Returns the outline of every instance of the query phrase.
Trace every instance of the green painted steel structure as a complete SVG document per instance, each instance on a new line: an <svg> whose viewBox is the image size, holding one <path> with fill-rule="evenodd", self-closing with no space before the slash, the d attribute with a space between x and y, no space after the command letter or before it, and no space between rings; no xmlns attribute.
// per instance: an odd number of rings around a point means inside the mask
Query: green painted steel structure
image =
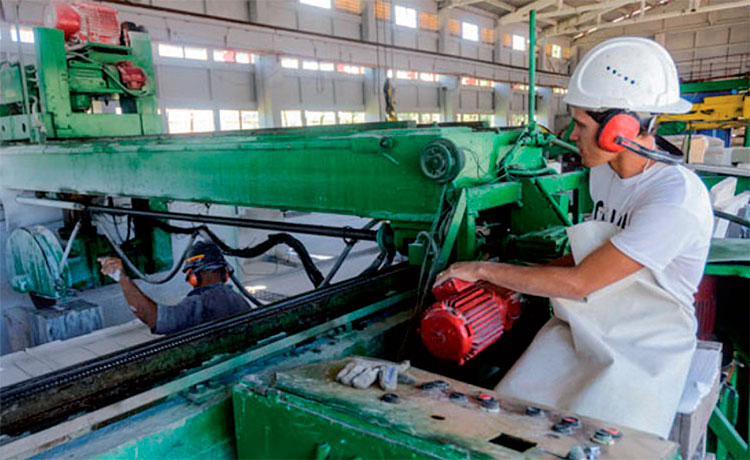
<svg viewBox="0 0 750 460"><path fill-rule="evenodd" d="M0 92L0 141L31 140L37 142L47 139L56 139L107 136L124 136L162 134L162 124L158 109L150 39L146 33L130 32L130 46L122 46L88 43L73 50L66 48L63 31L40 27L34 29L36 64L27 66L23 75L18 63L4 62L0 64L0 78L3 88ZM116 65L124 60L144 70L149 83L140 90L129 89L120 80ZM101 102L118 101L122 113L93 113L93 103L96 99Z"/></svg>

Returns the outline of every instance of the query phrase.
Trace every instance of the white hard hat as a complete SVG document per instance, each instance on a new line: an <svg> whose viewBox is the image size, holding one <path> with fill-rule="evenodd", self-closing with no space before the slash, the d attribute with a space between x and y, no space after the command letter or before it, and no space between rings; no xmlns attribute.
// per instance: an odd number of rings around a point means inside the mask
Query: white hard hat
<svg viewBox="0 0 750 460"><path fill-rule="evenodd" d="M597 45L586 54L576 68L569 82L567 93L563 100L570 105L592 110L619 108L634 112L667 113L675 114L688 112L692 106L690 102L680 98L679 84L676 66L667 51L660 44L648 39L636 37L621 37L605 41Z"/></svg>

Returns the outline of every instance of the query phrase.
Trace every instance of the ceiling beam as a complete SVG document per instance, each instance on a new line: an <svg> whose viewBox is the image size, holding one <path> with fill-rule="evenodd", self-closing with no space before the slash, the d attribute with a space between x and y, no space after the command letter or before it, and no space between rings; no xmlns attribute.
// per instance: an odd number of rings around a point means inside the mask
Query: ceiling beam
<svg viewBox="0 0 750 460"><path fill-rule="evenodd" d="M516 11L517 8L514 6L501 0L443 0L439 2L439 10L446 9L457 8L469 6L482 2L490 4L500 8L511 12Z"/></svg>
<svg viewBox="0 0 750 460"><path fill-rule="evenodd" d="M467 6L482 2L483 0L440 0L438 6L440 10L445 9L449 9L459 7Z"/></svg>
<svg viewBox="0 0 750 460"><path fill-rule="evenodd" d="M750 7L750 0L742 0L734 2L702 6L692 9L690 7L675 9L671 11L660 13L651 13L647 12L643 15L639 15L631 18L616 22L603 22L596 25L597 30L601 30L606 29L634 24L640 24L677 17L735 8ZM576 34L590 29L593 25L576 25L568 27L559 27L549 31L545 36L550 36L568 34Z"/></svg>
<svg viewBox="0 0 750 460"><path fill-rule="evenodd" d="M597 25L601 22L601 16L612 11L634 3L638 3L642 0L611 0L600 4L603 6L600 9L588 11L577 16L559 22L556 27L544 30L544 36L551 36L569 33L564 31L571 30L595 20Z"/></svg>
<svg viewBox="0 0 750 460"><path fill-rule="evenodd" d="M500 0L484 0L486 4L487 3L506 10L512 12L516 11L517 9L516 7L505 2Z"/></svg>
<svg viewBox="0 0 750 460"><path fill-rule="evenodd" d="M535 10L539 13L539 11L552 5L556 5L559 0L535 0L530 3L520 8L515 11L500 17L499 20L499 25L504 25L526 21L528 18L530 11Z"/></svg>
<svg viewBox="0 0 750 460"><path fill-rule="evenodd" d="M562 16L575 15L581 14L589 11L593 11L605 9L610 9L614 7L619 7L638 2L640 0L609 0L609 1L593 3L576 7L568 7L547 12L537 13L537 19L553 18Z"/></svg>

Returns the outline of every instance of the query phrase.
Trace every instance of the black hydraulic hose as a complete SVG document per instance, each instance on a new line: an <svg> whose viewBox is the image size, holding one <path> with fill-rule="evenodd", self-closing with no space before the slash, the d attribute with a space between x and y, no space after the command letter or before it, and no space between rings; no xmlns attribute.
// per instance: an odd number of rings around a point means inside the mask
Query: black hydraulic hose
<svg viewBox="0 0 750 460"><path fill-rule="evenodd" d="M152 219L153 224L157 227L169 233L186 234L192 234L196 232L203 232L227 255L244 258L251 258L260 256L272 248L279 244L284 244L292 248L299 256L307 275L315 287L320 286L324 279L322 274L313 261L303 243L291 235L286 233L270 234L267 240L255 246L239 249L230 247L225 243L205 225L190 227L183 227L173 226L158 219Z"/></svg>
<svg viewBox="0 0 750 460"><path fill-rule="evenodd" d="M193 233L188 244L187 245L180 258L173 266L166 276L158 278L142 273L127 256L118 244L105 228L103 221L99 228L99 229L123 262L137 277L150 284L163 284L171 280L179 272L182 265L187 257L197 235L197 233Z"/></svg>

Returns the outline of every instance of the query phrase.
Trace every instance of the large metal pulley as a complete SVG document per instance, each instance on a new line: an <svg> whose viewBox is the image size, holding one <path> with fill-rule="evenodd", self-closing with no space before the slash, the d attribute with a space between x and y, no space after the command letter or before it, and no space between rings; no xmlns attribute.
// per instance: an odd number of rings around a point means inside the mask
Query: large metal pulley
<svg viewBox="0 0 750 460"><path fill-rule="evenodd" d="M447 139L440 138L432 141L425 147L420 156L420 166L424 175L438 183L443 184L454 180L458 175L462 169L465 163L465 158L453 142Z"/></svg>

